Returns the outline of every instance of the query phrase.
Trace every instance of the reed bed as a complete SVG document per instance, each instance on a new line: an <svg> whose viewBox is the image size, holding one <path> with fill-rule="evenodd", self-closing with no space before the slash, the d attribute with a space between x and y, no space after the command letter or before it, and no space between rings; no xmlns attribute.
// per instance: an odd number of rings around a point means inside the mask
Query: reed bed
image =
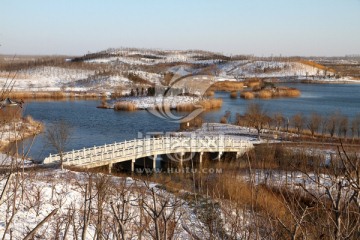
<svg viewBox="0 0 360 240"><path fill-rule="evenodd" d="M184 111L187 112L192 111L198 108L197 106L200 105L203 109L208 110L221 108L223 103L222 99L205 99L195 103L191 103L179 104L176 106L176 110L182 112L180 111Z"/></svg>
<svg viewBox="0 0 360 240"><path fill-rule="evenodd" d="M231 81L220 81L222 82L217 82L210 87L210 90L213 91L229 91L227 92L242 90L244 86L244 84L243 82Z"/></svg>
<svg viewBox="0 0 360 240"><path fill-rule="evenodd" d="M10 92L8 95L9 98L18 99L58 99L65 98L67 97L65 93L61 91L42 91L30 92L16 91L12 91L14 92Z"/></svg>
<svg viewBox="0 0 360 240"><path fill-rule="evenodd" d="M238 92L236 91L232 91L230 94L230 98L235 99L238 97Z"/></svg>
<svg viewBox="0 0 360 240"><path fill-rule="evenodd" d="M247 92L242 92L240 95L240 97L244 99L249 99L247 100L252 99L256 98L255 97L255 94L253 92L245 91Z"/></svg>
<svg viewBox="0 0 360 240"><path fill-rule="evenodd" d="M273 96L273 92L269 90L262 90L258 93L258 97L262 99L271 99Z"/></svg>
<svg viewBox="0 0 360 240"><path fill-rule="evenodd" d="M265 89L258 91L250 91L242 92L240 95L241 98L248 99L259 98L264 99L268 99L282 97L299 97L301 94L300 90L293 88L280 87L280 88L269 89Z"/></svg>
<svg viewBox="0 0 360 240"><path fill-rule="evenodd" d="M96 99L102 96L101 95L101 94L94 92L74 92L52 91L33 91L29 92L25 91L13 91L9 93L6 96L12 99L35 99L39 100L44 99L53 99L57 100L68 99L77 99L75 98L82 99Z"/></svg>
<svg viewBox="0 0 360 240"><path fill-rule="evenodd" d="M136 105L130 102L116 102L114 106L114 110L119 111L133 111L137 110Z"/></svg>
<svg viewBox="0 0 360 240"><path fill-rule="evenodd" d="M222 107L223 101L222 99L205 99L207 100L203 100L197 103L200 105L205 109L208 110L213 109L217 109Z"/></svg>
<svg viewBox="0 0 360 240"><path fill-rule="evenodd" d="M259 87L262 83L263 82L259 79L257 78L250 78L252 79L247 79L245 82L246 86L249 88Z"/></svg>
<svg viewBox="0 0 360 240"><path fill-rule="evenodd" d="M295 88L278 88L275 92L275 94L274 92L275 97L299 97L301 94L300 90L299 90Z"/></svg>
<svg viewBox="0 0 360 240"><path fill-rule="evenodd" d="M208 90L210 91L206 91L204 94L205 97L213 97L215 95L214 91Z"/></svg>

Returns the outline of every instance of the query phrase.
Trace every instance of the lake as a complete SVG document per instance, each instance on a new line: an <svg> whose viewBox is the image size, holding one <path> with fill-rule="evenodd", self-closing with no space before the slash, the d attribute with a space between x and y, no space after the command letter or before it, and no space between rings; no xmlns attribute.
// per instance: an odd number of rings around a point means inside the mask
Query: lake
<svg viewBox="0 0 360 240"><path fill-rule="evenodd" d="M25 115L30 115L35 119L41 121L46 125L53 123L60 120L64 120L71 128L71 137L67 146L67 150L76 149L120 141L133 139L138 137L140 132L143 135L159 132L169 132L179 130L179 124L167 121L159 118L146 111L122 112L95 108L100 104L100 101L62 101L32 102L26 103L24 111ZM326 115L338 110L351 118L360 112L360 85L340 84L284 84L290 87L295 87L301 90L302 94L300 98L283 98L267 100L257 99L252 100L236 99L231 99L228 92L217 92L215 96L223 98L223 106L221 109L204 113L204 119L208 121L219 122L220 118L224 115L226 111L231 111L233 121L236 113L244 113L248 104L254 102L260 103L270 115L276 112L280 112L289 117L300 112L306 115L316 112ZM35 140L31 148L30 156L36 160L42 161L50 153L57 153L45 141L44 134L40 134ZM28 146L29 141L25 141L24 146Z"/></svg>

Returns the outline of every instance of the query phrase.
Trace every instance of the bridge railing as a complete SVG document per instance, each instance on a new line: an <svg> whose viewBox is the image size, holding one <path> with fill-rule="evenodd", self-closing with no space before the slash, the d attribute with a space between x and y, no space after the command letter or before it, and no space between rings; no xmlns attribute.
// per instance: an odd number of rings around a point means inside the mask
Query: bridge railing
<svg viewBox="0 0 360 240"><path fill-rule="evenodd" d="M205 136L196 138L186 137L170 137L152 138L136 139L129 141L100 146L96 146L89 148L85 148L64 153L51 155L44 160L44 164L57 162L61 162L61 156L62 154L63 164L68 165L73 165L103 161L107 161L115 159L125 159L129 160L152 155L155 154L163 154L180 152L203 151L213 152L222 151L237 151L237 149L251 148L253 146L250 142L242 140L238 138L221 136Z"/></svg>

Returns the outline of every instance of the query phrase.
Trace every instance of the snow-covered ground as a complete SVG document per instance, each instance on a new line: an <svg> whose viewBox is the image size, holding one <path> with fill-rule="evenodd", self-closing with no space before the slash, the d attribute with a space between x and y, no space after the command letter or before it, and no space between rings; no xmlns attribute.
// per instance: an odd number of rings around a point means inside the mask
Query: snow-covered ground
<svg viewBox="0 0 360 240"><path fill-rule="evenodd" d="M255 144L257 144L265 142L265 140L258 139L258 137L256 129L247 127L232 125L232 124L210 123L204 123L201 128L199 128L193 131L179 132L174 133L175 135L188 136L186 137L208 136L230 136L233 138L238 138L245 141L250 141Z"/></svg>
<svg viewBox="0 0 360 240"><path fill-rule="evenodd" d="M163 106L165 107L170 106L170 108L176 108L177 105L181 104L185 104L189 103L194 104L200 100L200 98L198 97L184 96L169 96L165 97L161 96L156 96L158 97L128 97L120 98L122 99L118 102L126 102L133 103L136 107L138 109L152 109L156 107L154 106Z"/></svg>
<svg viewBox="0 0 360 240"><path fill-rule="evenodd" d="M164 224L163 219L167 219L168 234L174 236L170 239L192 239L190 233L207 240L209 233L203 221L196 212L199 206L196 202L188 203L179 195L170 193L157 187L157 184L131 178L123 178L99 174L83 173L55 170L45 170L32 173L26 173L22 175L13 175L7 189L4 188L8 177L0 174L0 193L6 189L4 196L0 201L0 236L4 236L4 231L8 227L4 239L22 239L53 210L57 209L56 214L37 230L35 238L48 239L65 238L64 233L68 233L66 239L80 239L83 233L84 219L84 212L88 210L89 217L85 239L94 239L98 225L99 216L103 213L101 227L102 234L108 234L109 239L115 239L114 233L119 231L119 222L123 223L124 235L126 239L138 239L140 235L145 239L150 239L155 229L155 223L151 217L159 213L158 224ZM165 225L161 225L162 232ZM181 194L187 194L184 190Z"/></svg>
<svg viewBox="0 0 360 240"><path fill-rule="evenodd" d="M8 124L1 125L0 128L0 149L8 145L9 143L35 135L41 132L42 130L42 124L33 120L32 118L28 117L26 118L17 120L12 122Z"/></svg>
<svg viewBox="0 0 360 240"><path fill-rule="evenodd" d="M24 167L28 167L33 165L33 162L29 160L25 159L24 159L13 157L10 156L2 153L0 153L0 168L1 166L3 167L24 165Z"/></svg>

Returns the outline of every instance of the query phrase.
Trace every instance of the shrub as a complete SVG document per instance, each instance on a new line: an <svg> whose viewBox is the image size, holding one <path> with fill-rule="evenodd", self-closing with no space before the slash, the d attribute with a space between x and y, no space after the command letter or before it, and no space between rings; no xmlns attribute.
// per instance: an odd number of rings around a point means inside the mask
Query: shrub
<svg viewBox="0 0 360 240"><path fill-rule="evenodd" d="M241 98L246 99L253 99L255 97L254 94L254 93L247 91L246 92L242 92L240 95Z"/></svg>
<svg viewBox="0 0 360 240"><path fill-rule="evenodd" d="M220 123L225 124L227 123L227 119L224 115L220 120Z"/></svg>
<svg viewBox="0 0 360 240"><path fill-rule="evenodd" d="M213 97L214 95L214 91L206 91L204 95L206 97Z"/></svg>
<svg viewBox="0 0 360 240"><path fill-rule="evenodd" d="M135 111L136 109L136 105L132 103L128 102L117 102L114 106L114 110L121 111Z"/></svg>
<svg viewBox="0 0 360 240"><path fill-rule="evenodd" d="M217 82L213 84L210 88L213 91L233 91L242 90L244 85L243 82L231 81L220 81L222 82Z"/></svg>
<svg viewBox="0 0 360 240"><path fill-rule="evenodd" d="M179 104L176 106L176 110L179 111L192 111L196 109L197 108L196 105L200 105L203 109L208 110L213 109L217 109L222 107L222 99L204 99L194 104L192 103Z"/></svg>
<svg viewBox="0 0 360 240"><path fill-rule="evenodd" d="M269 90L261 90L258 95L259 98L265 99L269 99L273 97L273 95L271 91Z"/></svg>
<svg viewBox="0 0 360 240"><path fill-rule="evenodd" d="M237 98L238 94L238 92L236 91L232 91L230 94L230 98L235 99Z"/></svg>
<svg viewBox="0 0 360 240"><path fill-rule="evenodd" d="M295 88L277 88L275 94L276 97L299 97L301 94L300 90L299 90Z"/></svg>

